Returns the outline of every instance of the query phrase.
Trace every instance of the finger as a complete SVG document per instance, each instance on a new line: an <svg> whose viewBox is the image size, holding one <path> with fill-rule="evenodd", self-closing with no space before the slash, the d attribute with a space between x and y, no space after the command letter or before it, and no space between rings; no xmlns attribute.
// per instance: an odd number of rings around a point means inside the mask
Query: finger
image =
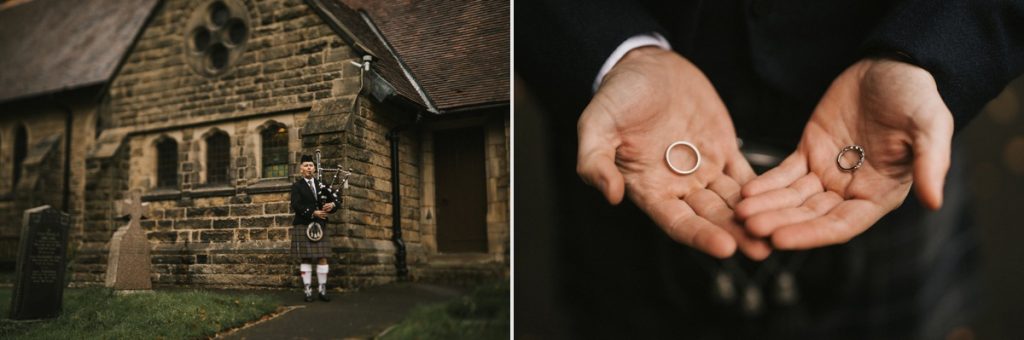
<svg viewBox="0 0 1024 340"><path fill-rule="evenodd" d="M914 141L914 189L921 202L929 209L936 210L941 207L943 199L943 191L944 181L950 165L952 128L948 122L936 122L932 130L917 137Z"/></svg>
<svg viewBox="0 0 1024 340"><path fill-rule="evenodd" d="M733 178L741 185L747 183L756 177L756 174L748 162L738 150L733 155L731 161L725 166L724 172L729 176Z"/></svg>
<svg viewBox="0 0 1024 340"><path fill-rule="evenodd" d="M751 180L743 186L742 193L742 197L750 197L772 190L783 188L788 186L804 175L808 173L806 161L803 156L797 153L793 153L780 164L776 167Z"/></svg>
<svg viewBox="0 0 1024 340"><path fill-rule="evenodd" d="M885 213L883 209L875 203L866 200L856 199L842 202L825 215L811 220L782 227L772 234L772 243L777 249L800 250L844 243L866 230L879 220Z"/></svg>
<svg viewBox="0 0 1024 340"><path fill-rule="evenodd" d="M740 200L740 194L741 186L732 177L726 176L719 176L708 185L708 189L712 191L722 198L730 209L735 209Z"/></svg>
<svg viewBox="0 0 1024 340"><path fill-rule="evenodd" d="M776 210L769 211L757 214L747 219L745 223L748 232L755 236L762 237L767 237L780 227L810 220L825 215L832 209L843 201L843 198L836 193L831 191L826 191L813 195L799 207Z"/></svg>
<svg viewBox="0 0 1024 340"><path fill-rule="evenodd" d="M686 196L685 200L697 214L730 234L738 244L740 250L750 258L759 261L764 259L771 253L771 249L766 241L751 238L736 221L733 211L727 206L725 201L717 194L711 190L701 189Z"/></svg>
<svg viewBox="0 0 1024 340"><path fill-rule="evenodd" d="M577 172L584 182L595 187L603 194L610 204L617 205L622 201L624 194L624 179L615 164L615 152L617 145L599 136L599 132L581 122L580 127L577 166Z"/></svg>
<svg viewBox="0 0 1024 340"><path fill-rule="evenodd" d="M755 196L746 198L739 203L736 210L736 214L741 220L745 220L757 214L768 211L781 209L798 207L813 195L824 191L821 181L816 174L808 173L798 179L787 187L771 190Z"/></svg>
<svg viewBox="0 0 1024 340"><path fill-rule="evenodd" d="M644 209L657 225L663 229L669 237L676 241L718 258L726 258L732 256L736 249L736 242L728 233L697 214L686 202L675 198L658 201Z"/></svg>

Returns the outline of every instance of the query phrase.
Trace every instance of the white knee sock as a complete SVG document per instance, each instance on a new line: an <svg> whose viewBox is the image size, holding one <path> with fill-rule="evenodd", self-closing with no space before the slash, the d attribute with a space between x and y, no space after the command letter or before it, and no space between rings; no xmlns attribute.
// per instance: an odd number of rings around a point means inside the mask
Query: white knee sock
<svg viewBox="0 0 1024 340"><path fill-rule="evenodd" d="M317 265L317 277L319 288L319 293L326 293L326 286L325 286L327 279L328 265Z"/></svg>
<svg viewBox="0 0 1024 340"><path fill-rule="evenodd" d="M300 270L301 276L306 294L311 294L310 286L312 277L311 276L311 271L312 269L310 264L300 264Z"/></svg>

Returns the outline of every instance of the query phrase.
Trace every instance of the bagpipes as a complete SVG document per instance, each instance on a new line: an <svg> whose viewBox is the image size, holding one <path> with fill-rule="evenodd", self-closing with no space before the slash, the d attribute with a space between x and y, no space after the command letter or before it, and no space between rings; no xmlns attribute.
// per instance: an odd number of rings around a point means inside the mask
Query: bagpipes
<svg viewBox="0 0 1024 340"><path fill-rule="evenodd" d="M325 169L321 167L321 151L316 148L315 153L316 177L318 185L317 206L322 208L324 204L331 202L338 202L338 206L334 207L334 209L340 208L341 198L339 189L335 189L334 185L342 174L345 176L341 178L342 190L348 188L349 177L352 173L352 169L342 169L340 164L335 168L327 168ZM324 237L323 226L315 218L307 227L306 235L309 240L315 242L319 241ZM324 185L322 179L322 175L323 171L334 172L334 176L329 184Z"/></svg>

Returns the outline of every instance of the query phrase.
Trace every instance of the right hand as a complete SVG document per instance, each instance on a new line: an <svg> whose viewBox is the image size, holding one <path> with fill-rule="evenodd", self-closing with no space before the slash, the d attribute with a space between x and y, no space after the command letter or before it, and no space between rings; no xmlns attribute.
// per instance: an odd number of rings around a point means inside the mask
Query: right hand
<svg viewBox="0 0 1024 340"><path fill-rule="evenodd" d="M313 212L313 214L314 216L320 219L326 219L327 215L327 213L321 210L317 210Z"/></svg>
<svg viewBox="0 0 1024 340"><path fill-rule="evenodd" d="M674 240L719 258L731 257L737 247L749 257L756 260L765 259L771 251L766 242L750 237L737 222L733 210L740 198L740 187L756 176L739 150L731 121L726 108L709 81L697 67L676 53L655 47L642 47L630 51L606 75L599 89L578 120L579 143L577 172L585 182L597 188L611 204L619 204L625 194ZM697 146L703 156L700 168L690 175L679 175L671 171L664 159L665 150L672 142L686 140Z"/></svg>
<svg viewBox="0 0 1024 340"><path fill-rule="evenodd" d="M334 203L330 202L323 205L322 210L325 211L329 212L334 210L335 206Z"/></svg>

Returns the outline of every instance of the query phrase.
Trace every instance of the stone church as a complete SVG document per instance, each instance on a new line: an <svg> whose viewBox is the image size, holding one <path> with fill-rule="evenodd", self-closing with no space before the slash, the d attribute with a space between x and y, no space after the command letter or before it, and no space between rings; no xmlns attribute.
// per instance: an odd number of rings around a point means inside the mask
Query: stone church
<svg viewBox="0 0 1024 340"><path fill-rule="evenodd" d="M114 204L137 189L149 206L142 224L150 244L153 283L158 286L273 288L297 285L297 264L290 256L290 185L298 176L298 158L321 151L323 167L351 169L348 188L342 189L342 208L331 217L326 236L332 243L332 286L349 289L407 279L470 282L508 276L510 257L510 9L508 0L82 0L15 0L0 3L0 226L0 264L13 268L23 210L47 204L72 214L69 270L72 286L103 285L112 234L126 222ZM324 173L324 182L330 183L334 173Z"/></svg>

